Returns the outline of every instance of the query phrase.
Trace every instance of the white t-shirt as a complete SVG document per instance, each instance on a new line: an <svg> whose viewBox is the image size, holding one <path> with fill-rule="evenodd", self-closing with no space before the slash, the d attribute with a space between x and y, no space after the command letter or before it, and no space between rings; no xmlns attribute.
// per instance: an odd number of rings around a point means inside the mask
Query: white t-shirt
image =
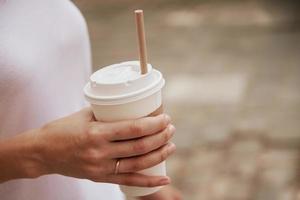
<svg viewBox="0 0 300 200"><path fill-rule="evenodd" d="M0 0L0 139L11 137L26 130L38 127L50 121L74 112L82 108L85 104L82 89L90 73L91 63L90 47L87 29L84 19L76 7L68 0ZM99 183L57 175L49 175L34 179L20 179L10 181L0 184L0 200L119 200L123 198L118 186L111 184Z"/></svg>

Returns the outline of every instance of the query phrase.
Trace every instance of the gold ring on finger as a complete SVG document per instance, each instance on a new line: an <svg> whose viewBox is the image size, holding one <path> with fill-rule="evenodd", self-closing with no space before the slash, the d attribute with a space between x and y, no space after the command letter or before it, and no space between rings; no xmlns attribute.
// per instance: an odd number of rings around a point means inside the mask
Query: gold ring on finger
<svg viewBox="0 0 300 200"><path fill-rule="evenodd" d="M114 174L118 174L119 172L120 161L122 160L118 159L115 165L115 167Z"/></svg>

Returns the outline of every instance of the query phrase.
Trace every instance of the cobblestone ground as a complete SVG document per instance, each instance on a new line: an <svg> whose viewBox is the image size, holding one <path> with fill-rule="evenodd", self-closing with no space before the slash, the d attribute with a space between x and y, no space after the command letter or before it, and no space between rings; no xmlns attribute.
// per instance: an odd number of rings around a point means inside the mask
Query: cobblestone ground
<svg viewBox="0 0 300 200"><path fill-rule="evenodd" d="M299 5L284 1L211 1L192 0L188 1L168 0L137 1L129 0L104 2L93 0L88 1L76 0L87 20L91 36L94 64L95 68L118 62L137 58L133 9L144 8L150 62L164 73L167 83L164 93L166 110L172 116L177 128L177 133L174 140L178 148L176 155L168 160L168 171L176 187L180 189L187 200L289 200L300 199L300 68L300 18L297 14Z"/></svg>

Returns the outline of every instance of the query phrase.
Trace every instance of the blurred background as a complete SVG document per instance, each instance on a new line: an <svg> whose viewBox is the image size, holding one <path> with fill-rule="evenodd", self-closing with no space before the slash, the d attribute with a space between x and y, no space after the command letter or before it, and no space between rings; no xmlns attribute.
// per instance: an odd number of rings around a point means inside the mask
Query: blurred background
<svg viewBox="0 0 300 200"><path fill-rule="evenodd" d="M177 153L168 160L168 173L172 177L174 186L181 190L185 200L291 200L300 199L300 7L296 0L274 0L270 1L256 0L249 1L245 0L116 0L105 1L97 0L76 0L75 2L86 18L91 38L94 70L110 64L138 58L134 16L133 9L144 9L149 62L156 68L162 71L167 82L164 92L164 99L166 110L172 117L177 129L174 141L177 145Z"/></svg>

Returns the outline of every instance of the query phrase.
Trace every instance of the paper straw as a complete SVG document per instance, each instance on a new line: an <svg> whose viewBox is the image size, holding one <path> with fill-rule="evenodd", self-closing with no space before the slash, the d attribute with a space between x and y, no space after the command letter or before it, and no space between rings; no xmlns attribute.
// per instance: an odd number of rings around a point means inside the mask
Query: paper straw
<svg viewBox="0 0 300 200"><path fill-rule="evenodd" d="M147 52L146 45L145 34L144 23L143 10L135 10L136 27L137 31L138 38L139 52L140 64L141 70L141 74L145 74L148 72L147 65Z"/></svg>

